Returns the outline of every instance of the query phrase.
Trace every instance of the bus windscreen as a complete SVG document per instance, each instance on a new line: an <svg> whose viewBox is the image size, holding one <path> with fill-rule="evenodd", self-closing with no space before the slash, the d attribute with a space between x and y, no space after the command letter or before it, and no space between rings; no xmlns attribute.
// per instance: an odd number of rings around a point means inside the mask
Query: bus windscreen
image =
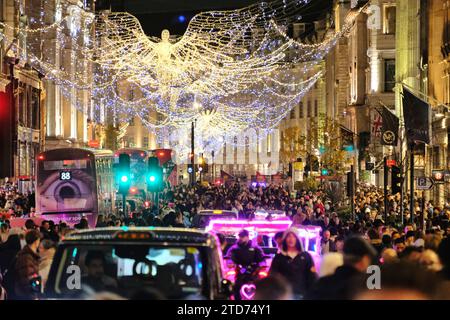
<svg viewBox="0 0 450 320"><path fill-rule="evenodd" d="M45 172L46 171L56 170L73 169L86 169L87 167L87 160L85 159L79 159L77 160L66 160L48 161L44 161L43 163Z"/></svg>

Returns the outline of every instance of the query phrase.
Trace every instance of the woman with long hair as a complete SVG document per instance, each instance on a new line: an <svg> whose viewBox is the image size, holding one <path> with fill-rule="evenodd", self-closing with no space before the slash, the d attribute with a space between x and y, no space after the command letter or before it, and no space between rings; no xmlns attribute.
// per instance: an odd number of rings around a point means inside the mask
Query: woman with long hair
<svg viewBox="0 0 450 320"><path fill-rule="evenodd" d="M286 278L293 288L294 294L297 299L301 299L311 287L317 277L313 259L310 254L303 249L303 244L297 235L298 231L294 228L290 228L284 232L281 251L276 254L272 262L269 274L273 275L278 274Z"/></svg>

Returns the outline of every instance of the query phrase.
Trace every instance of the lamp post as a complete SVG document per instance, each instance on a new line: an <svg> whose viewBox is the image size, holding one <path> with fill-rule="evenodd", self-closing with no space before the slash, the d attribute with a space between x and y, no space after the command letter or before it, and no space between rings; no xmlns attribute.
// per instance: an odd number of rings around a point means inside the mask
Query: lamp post
<svg viewBox="0 0 450 320"><path fill-rule="evenodd" d="M412 141L410 144L410 220L411 224L414 224L414 216L415 214L414 209L415 211L414 204L414 155L414 144Z"/></svg>
<svg viewBox="0 0 450 320"><path fill-rule="evenodd" d="M191 152L190 156L191 168L192 169L189 175L190 177L190 184L192 187L195 183L195 160L194 162L195 155L194 150L195 152L195 141L194 143L195 135L194 129L195 127L195 120L191 122Z"/></svg>
<svg viewBox="0 0 450 320"><path fill-rule="evenodd" d="M212 178L211 180L214 184L215 176L215 167L214 163L215 159L214 160L215 154L214 150L211 151L212 161Z"/></svg>

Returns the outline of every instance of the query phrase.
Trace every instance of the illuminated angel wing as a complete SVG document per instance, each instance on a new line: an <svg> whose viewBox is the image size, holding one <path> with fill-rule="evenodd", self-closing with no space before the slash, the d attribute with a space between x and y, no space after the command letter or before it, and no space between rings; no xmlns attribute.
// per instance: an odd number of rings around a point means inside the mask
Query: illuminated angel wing
<svg viewBox="0 0 450 320"><path fill-rule="evenodd" d="M280 25L285 25L290 22L301 19L300 14L305 6L311 0L276 0L274 1L257 3L244 8L234 10L201 12L192 18L183 37L183 41L188 41L191 37L195 38L201 36L208 44L210 48L233 54L236 47L241 48L249 48L255 43L263 41L265 34L265 30L270 29L270 24L274 22Z"/></svg>

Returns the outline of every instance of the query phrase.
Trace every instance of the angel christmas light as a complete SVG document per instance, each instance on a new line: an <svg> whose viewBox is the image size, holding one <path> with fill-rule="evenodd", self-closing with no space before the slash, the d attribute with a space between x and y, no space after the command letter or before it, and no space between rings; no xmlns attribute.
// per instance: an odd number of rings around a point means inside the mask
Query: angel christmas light
<svg viewBox="0 0 450 320"><path fill-rule="evenodd" d="M123 121L138 116L149 130L167 129L161 132L178 132L182 137L193 121L197 121L197 131L201 133L203 146L216 149L226 142L231 144L235 136L249 129L257 129L258 135L264 136L280 122L322 75L318 64L340 37L346 34L360 10L352 13L342 28L316 44L306 44L287 37L286 26L299 19L303 8L311 0L277 0L270 2L261 2L238 10L202 12L192 18L185 33L180 37L171 36L169 30L163 30L160 38L146 36L137 18L128 13L104 11L94 14L80 2L65 0L53 0L31 1L15 0L20 10L22 23L17 26L1 23L3 37L17 55L58 85L61 93L74 105L86 113L86 95L91 98L95 120L104 120L106 113L113 114L115 119ZM129 93L131 87L134 93L131 98Z"/></svg>

